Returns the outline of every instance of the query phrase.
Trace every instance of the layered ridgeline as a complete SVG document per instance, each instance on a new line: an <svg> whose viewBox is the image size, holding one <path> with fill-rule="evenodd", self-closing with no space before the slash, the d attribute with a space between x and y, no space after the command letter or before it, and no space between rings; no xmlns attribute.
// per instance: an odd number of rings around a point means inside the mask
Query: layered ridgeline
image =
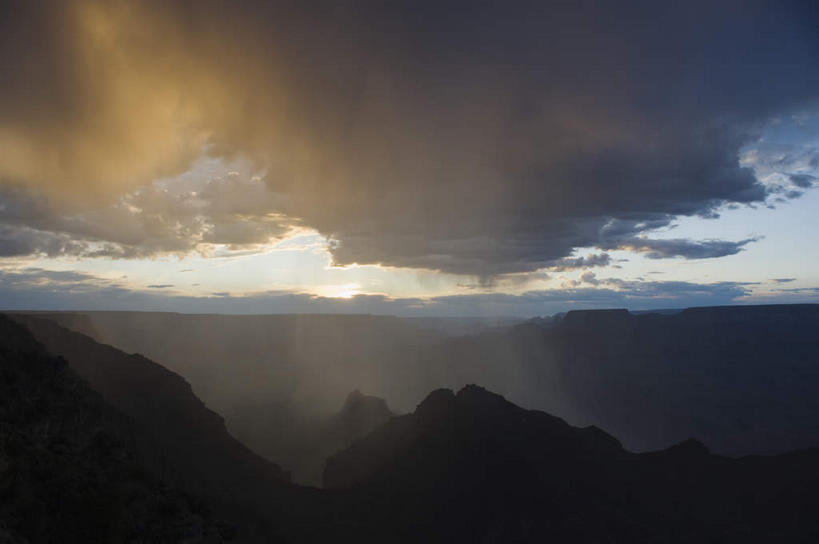
<svg viewBox="0 0 819 544"><path fill-rule="evenodd" d="M467 378L475 377L477 361L494 370L479 373L477 383L487 384L525 406L555 413L578 425L594 424L613 433L630 449L640 451L661 448L693 436L724 455L765 454L819 446L819 305L765 306L694 308L670 314L656 313L634 314L621 310L571 312L552 322L523 324L496 334L481 335L448 341L430 366L445 365L456 388Z"/></svg>
<svg viewBox="0 0 819 544"><path fill-rule="evenodd" d="M434 330L434 323L387 316L357 315L194 315L142 312L87 312L43 315L69 328L129 353L138 353L185 377L208 406L227 417L231 428L230 412L234 412L238 402L248 406L278 403L280 409L291 409L308 416L328 417L337 411L351 391L359 389L386 399L400 411L410 409L432 389L423 384L398 384L402 372L413 373L403 364L409 359L401 354L414 354L435 345L447 336Z"/></svg>
<svg viewBox="0 0 819 544"><path fill-rule="evenodd" d="M213 508L241 526L243 538L264 542L303 530L304 523L312 523L314 498L311 490L303 490L289 483L289 474L278 465L259 456L228 433L221 417L206 407L182 377L140 355L128 355L110 346L101 344L86 336L62 327L53 321L28 315L15 315L14 319L24 325L52 356L61 356L73 371L108 404L134 421L141 434L134 442L140 465L162 481L205 498ZM302 514L310 514L311 522L303 522Z"/></svg>
<svg viewBox="0 0 819 544"><path fill-rule="evenodd" d="M45 542L105 543L110 542L221 542L234 539L235 533L233 526L213 520L209 507L197 498L169 487L144 468L160 447L138 423L107 403L70 369L65 359L48 354L23 327L0 315L0 477L0 543Z"/></svg>
<svg viewBox="0 0 819 544"><path fill-rule="evenodd" d="M222 316L134 313L55 314L52 318L126 351L142 353L186 377L206 404L225 416L228 428L244 438L273 435L286 421L318 421L330 417L350 390L359 388L384 399L398 412L409 412L429 391L442 387L457 389L468 383L481 383L523 406L545 410L580 426L593 424L615 433L629 449L640 451L662 448L694 436L720 454L774 453L819 445L819 365L815 364L819 346L819 305L786 305L688 309L677 312L633 314L624 310L572 312L554 319L541 319L477 334L454 336L435 330L434 321L420 328L417 321L371 316ZM281 442L260 440L256 446L267 455L282 451Z"/></svg>
<svg viewBox="0 0 819 544"><path fill-rule="evenodd" d="M198 401L180 377L139 356L129 356L46 321L25 318L51 352L69 353L75 360L52 357L22 326L0 319L0 365L2 369L2 447L0 461L0 534L6 541L57 542L154 542L245 540L265 542L608 542L812 542L819 538L819 450L810 450L769 457L726 458L710 454L703 444L690 440L663 451L639 454L627 452L616 439L595 427L578 428L544 412L525 410L478 386L434 391L409 415L389 417L381 426L372 421L386 417L384 401L353 393L327 432L339 440L366 433L328 459L324 472L325 490L303 488L284 482L282 470L236 445L213 414ZM236 529L215 522L199 500L158 484L160 473L187 489L200 488L215 511L229 513ZM94 393L72 371L76 367L94 389ZM377 426L367 434L361 424Z"/></svg>
<svg viewBox="0 0 819 544"><path fill-rule="evenodd" d="M109 403L138 422L163 445L166 467L159 467L161 477L177 480L180 485L201 487L202 491L215 490L221 493L227 488L240 484L245 485L260 478L273 482L282 482L288 477L279 466L256 455L227 432L222 417L208 408L193 392L187 381L179 375L140 355L128 355L110 346L101 344L86 336L66 329L52 321L28 316L15 316L50 353L61 356L68 360L71 368Z"/></svg>
<svg viewBox="0 0 819 544"><path fill-rule="evenodd" d="M616 439L595 427L578 428L544 412L525 410L482 388L468 385L456 394L446 389L433 392L411 414L397 417L328 460L324 476L326 486L347 499L339 505L341 516L360 519L369 532L365 541L478 542L815 542L819 535L819 449L768 457L729 458L712 455L703 444L690 440L659 452L636 454L624 450Z"/></svg>

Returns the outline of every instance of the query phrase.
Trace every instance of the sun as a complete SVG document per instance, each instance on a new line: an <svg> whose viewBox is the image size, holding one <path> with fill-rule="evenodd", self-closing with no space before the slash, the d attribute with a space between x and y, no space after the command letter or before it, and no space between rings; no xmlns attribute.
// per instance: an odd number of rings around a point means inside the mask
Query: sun
<svg viewBox="0 0 819 544"><path fill-rule="evenodd" d="M355 283L342 285L328 286L326 290L326 296L332 298L350 299L360 293L360 285Z"/></svg>

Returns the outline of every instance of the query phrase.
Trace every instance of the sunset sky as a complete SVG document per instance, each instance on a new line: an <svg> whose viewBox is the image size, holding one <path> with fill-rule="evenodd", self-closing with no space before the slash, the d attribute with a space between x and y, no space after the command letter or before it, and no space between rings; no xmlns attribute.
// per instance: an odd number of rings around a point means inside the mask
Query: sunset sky
<svg viewBox="0 0 819 544"><path fill-rule="evenodd" d="M362 312L407 315L545 315L574 308L625 307L639 309L742 303L819 302L819 72L819 2L542 2L278 2L80 0L0 2L0 309L101 309L247 313Z"/></svg>

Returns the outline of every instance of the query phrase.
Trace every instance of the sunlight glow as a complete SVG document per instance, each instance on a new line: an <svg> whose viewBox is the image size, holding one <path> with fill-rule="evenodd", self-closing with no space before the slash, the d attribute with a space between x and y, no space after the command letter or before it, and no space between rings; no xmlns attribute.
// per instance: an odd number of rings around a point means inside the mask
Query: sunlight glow
<svg viewBox="0 0 819 544"><path fill-rule="evenodd" d="M326 296L332 298L338 298L349 299L361 293L361 286L356 283L352 283L339 286L329 286L325 295Z"/></svg>

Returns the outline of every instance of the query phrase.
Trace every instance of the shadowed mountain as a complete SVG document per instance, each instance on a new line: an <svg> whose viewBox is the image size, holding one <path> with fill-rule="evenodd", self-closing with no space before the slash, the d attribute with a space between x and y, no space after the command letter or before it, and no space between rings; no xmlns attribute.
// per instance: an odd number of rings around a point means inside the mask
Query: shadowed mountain
<svg viewBox="0 0 819 544"><path fill-rule="evenodd" d="M570 312L548 327L525 323L502 332L451 340L436 350L419 371L438 376L445 386L459 387L471 378L489 385L523 405L556 413L575 423L596 425L616 434L630 450L658 449L694 436L722 454L776 453L819 445L819 335L819 305L768 306L693 308L673 314L632 314L624 310Z"/></svg>
<svg viewBox="0 0 819 544"><path fill-rule="evenodd" d="M728 458L710 454L703 444L690 440L663 451L637 454L625 450L616 439L595 427L578 428L544 412L525 410L478 386L435 390L409 415L391 417L384 401L354 392L325 428L328 439L349 440L386 417L387 421L327 460L324 477L328 490L301 488L281 480L281 471L234 443L213 413L204 408L181 378L141 357L129 356L44 320L27 317L23 319L48 345L48 351L70 353L79 363L49 355L22 326L0 319L2 371L0 477L0 537L12 542L28 537L32 542L205 541L230 537L225 526L214 523L198 500L160 485L152 474L163 473L186 489L201 489L215 511L229 513L242 541L279 542L693 542L814 542L819 536L819 450L810 450L770 457ZM92 393L73 373L75 366L101 391Z"/></svg>
<svg viewBox="0 0 819 544"><path fill-rule="evenodd" d="M141 352L187 378L203 401L226 417L228 428L240 435L273 435L282 427L311 425L330 416L349 391L357 387L384 398L399 412L410 411L429 391L442 387L459 388L468 383L481 383L523 406L543 410L580 425L594 424L615 433L629 449L641 451L663 448L694 435L721 454L775 453L819 445L819 364L819 304L696 308L673 312L631 314L625 310L579 311L480 334L454 337L415 327L413 320L371 316L221 316L109 312L51 315L67 326L128 351ZM262 446L259 451L276 451Z"/></svg>
<svg viewBox="0 0 819 544"><path fill-rule="evenodd" d="M360 389L390 400L391 404L409 409L434 387L427 384L417 390L401 385L401 376L413 370L404 365L408 355L417 353L443 340L447 336L435 330L436 320L423 321L386 316L360 315L194 315L146 312L89 312L36 314L128 353L138 353L185 377L196 393L211 408L226 417L230 430L235 403L266 405L270 403L282 403L306 417L328 417L334 413L350 391Z"/></svg>
<svg viewBox="0 0 819 544"><path fill-rule="evenodd" d="M456 394L447 389L432 392L412 414L397 417L328 460L324 478L327 486L345 498L342 515L367 519L373 535L388 541L439 542L768 542L772 541L809 542L819 536L819 521L814 514L819 504L819 451L813 450L772 457L727 458L713 455L699 442L688 441L663 451L635 455L623 449L618 441L596 427L576 428L546 413L522 409L477 386L467 386Z"/></svg>
<svg viewBox="0 0 819 544"><path fill-rule="evenodd" d="M214 521L204 503L194 497L168 488L146 472L140 462L146 451L157 446L135 421L109 405L73 373L64 358L50 356L21 326L0 315L0 443L0 543L73 542L93 543L114 542L221 542L233 534L231 527Z"/></svg>
<svg viewBox="0 0 819 544"><path fill-rule="evenodd" d="M364 395L358 390L354 390L348 396L340 411L327 422L328 434L339 443L350 443L388 421L395 416L389 409L385 400L377 397Z"/></svg>
<svg viewBox="0 0 819 544"><path fill-rule="evenodd" d="M280 481L286 477L280 467L261 458L228 434L221 416L210 410L193 393L189 384L179 375L137 354L128 355L110 346L101 344L84 335L70 331L49 320L27 317L15 316L50 353L61 356L68 360L71 368L108 402L150 430L167 448L169 476L185 479L187 470L194 474L195 485L218 488L225 487L226 483L259 478L263 475L272 481ZM234 474L219 474L231 465L237 467Z"/></svg>
<svg viewBox="0 0 819 544"><path fill-rule="evenodd" d="M139 441L140 461L157 477L180 488L203 496L215 507L237 518L255 533L259 531L266 535L268 522L259 519L266 516L279 519L279 507L291 493L287 474L277 465L255 454L228 433L221 417L206 407L193 393L189 384L178 375L139 355L129 355L64 328L49 320L17 315L15 319L25 325L48 352L65 358L72 369L109 404L135 421L149 438L151 442Z"/></svg>
<svg viewBox="0 0 819 544"><path fill-rule="evenodd" d="M231 431L241 441L268 458L278 460L291 471L293 481L305 485L320 486L326 457L348 446L356 439L365 435L395 416L384 399L365 395L356 390L349 394L339 412L329 416L306 416L285 403L270 403L266 405L237 404L231 415L233 423Z"/></svg>

